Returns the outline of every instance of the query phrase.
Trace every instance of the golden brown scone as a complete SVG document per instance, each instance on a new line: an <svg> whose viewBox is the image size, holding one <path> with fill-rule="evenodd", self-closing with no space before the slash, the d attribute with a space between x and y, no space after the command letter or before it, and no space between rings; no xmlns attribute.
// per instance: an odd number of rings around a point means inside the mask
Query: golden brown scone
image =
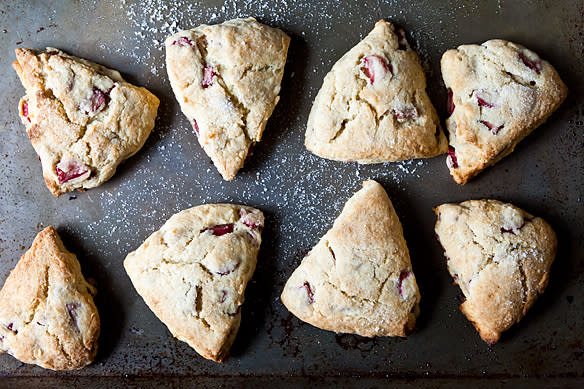
<svg viewBox="0 0 584 389"><path fill-rule="evenodd" d="M54 228L50 225L37 235L31 247L22 257L7 279L0 293L0 353L6 352L25 363L35 364L48 369L61 370L80 369L91 363L96 355L100 324L99 316L92 297L96 293L96 289L86 281L81 272L80 265L75 255L67 250Z"/></svg>
<svg viewBox="0 0 584 389"><path fill-rule="evenodd" d="M491 40L479 45L464 45L455 50L449 50L442 56L441 65L443 78L449 94L448 110L451 115L446 121L450 145L447 160L447 164L454 179L458 184L464 184L485 168L494 164L512 152L518 143L540 125L557 109L567 96L568 90L556 71L548 62L539 58L537 54L520 45L502 40Z"/></svg>
<svg viewBox="0 0 584 389"><path fill-rule="evenodd" d="M14 67L27 93L19 102L19 112L31 142L41 161L44 179L51 193L55 196L78 189L82 190L98 186L113 176L119 164L137 152L144 144L154 126L159 100L147 90L125 82L118 72L83 59L71 56L57 49L51 48L41 51L17 48Z"/></svg>
<svg viewBox="0 0 584 389"><path fill-rule="evenodd" d="M332 227L309 253L287 281L281 296L282 303L298 318L321 329L370 337L379 336L405 336L414 329L420 296L400 223L391 202L382 186L374 181L370 180L363 183L363 188L350 198Z"/></svg>
<svg viewBox="0 0 584 389"><path fill-rule="evenodd" d="M327 75L313 105L307 124L305 143L307 149L320 157L341 161L356 161L364 164L432 157L447 152L447 140L441 128L438 116L426 92L426 79L418 56L407 43L403 30L396 30L391 23L381 19L369 34L338 61Z"/></svg>
<svg viewBox="0 0 584 389"><path fill-rule="evenodd" d="M180 212L171 217L160 230L154 233L135 251L129 254L124 262L124 266L134 286L149 307L168 328L176 338L186 342L205 358L220 362L225 360L239 328L245 288L255 269L260 245L264 219L262 212L251 207L227 204L211 204L198 206Z"/></svg>
<svg viewBox="0 0 584 389"><path fill-rule="evenodd" d="M521 320L535 301L539 294L543 293L548 282L549 270L556 254L557 240L554 231L543 219L535 217L513 205L494 200L471 200L456 204L444 204L434 208L437 215L435 231L440 242L444 248L448 269L455 282L461 289L465 297L460 309L474 325L483 340L491 345L498 341L502 332Z"/></svg>
<svg viewBox="0 0 584 389"><path fill-rule="evenodd" d="M172 88L183 112L193 126L199 142L225 180L232 180L243 165L254 144L260 141L267 122L279 100L280 85L283 74L290 38L282 31L259 23L253 18L231 20L217 25L203 25L191 30L180 31L166 39L166 65Z"/></svg>

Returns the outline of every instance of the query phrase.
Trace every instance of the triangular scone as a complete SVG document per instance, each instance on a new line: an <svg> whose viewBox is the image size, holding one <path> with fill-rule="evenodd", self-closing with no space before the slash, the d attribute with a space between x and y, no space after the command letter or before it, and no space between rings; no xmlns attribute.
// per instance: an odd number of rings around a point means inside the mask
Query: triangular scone
<svg viewBox="0 0 584 389"><path fill-rule="evenodd" d="M282 31L259 23L253 18L231 20L217 25L203 25L191 30L180 31L166 39L166 65L171 85L182 111L192 124L201 145L225 180L232 180L243 165L253 145L260 141L267 121L279 100L280 85L284 70L290 38Z"/></svg>
<svg viewBox="0 0 584 389"><path fill-rule="evenodd" d="M340 333L352 333L367 337L382 336L405 336L414 329L420 296L411 264L401 225L390 200L382 186L374 181L370 180L363 183L363 188L350 198L332 227L308 254L286 283L281 299L285 306L298 318L319 328Z"/></svg>
<svg viewBox="0 0 584 389"><path fill-rule="evenodd" d="M461 305L461 310L474 325L484 341L492 345L498 341L502 332L521 320L540 294L544 291L548 281L550 267L555 258L557 243L556 235L550 226L542 219L535 217L512 205L493 200L471 200L456 204L445 204L435 208L437 219L435 230L437 236L445 251L448 269L455 282L461 289L466 299Z"/></svg>
<svg viewBox="0 0 584 389"><path fill-rule="evenodd" d="M135 251L129 254L124 262L124 266L136 289L156 316L164 323L175 337L186 342L205 358L220 362L225 359L239 329L241 318L240 308L244 301L244 291L255 269L260 245L264 219L262 212L250 207L226 204L213 204L193 207L172 216L159 231L155 232Z"/></svg>
<svg viewBox="0 0 584 389"><path fill-rule="evenodd" d="M54 228L50 225L37 235L30 249L26 252L8 277L0 293L0 353L6 352L25 363L35 364L48 369L61 370L80 369L91 363L96 355L100 324L98 312L94 304L92 295L96 294L96 289L86 281L81 272L80 265L75 255L67 250Z"/></svg>
<svg viewBox="0 0 584 389"><path fill-rule="evenodd" d="M539 58L537 54L520 45L502 40L491 40L479 45L464 45L455 50L448 50L441 59L441 68L445 85L448 89L448 113L452 115L446 120L450 145L447 160L447 164L455 181L460 184L464 184L485 168L494 164L512 152L519 141L544 122L559 106L567 96L568 91L555 69L547 62Z"/></svg>
<svg viewBox="0 0 584 389"><path fill-rule="evenodd" d="M51 193L56 196L77 189L86 189L98 186L113 176L118 165L124 160L135 154L144 144L154 126L159 100L147 90L125 82L118 72L86 60L68 55L58 49L48 48L44 51L16 49L16 59L13 66L26 90L26 95L20 100L19 112L31 142L41 161L44 179Z"/></svg>
<svg viewBox="0 0 584 389"><path fill-rule="evenodd" d="M311 110L307 125L305 143L307 149L320 157L341 161L356 161L364 164L432 157L447 152L447 140L441 128L439 119L426 91L426 79L418 56L408 45L403 30L396 31L391 23L381 19L369 35L343 56L326 76Z"/></svg>

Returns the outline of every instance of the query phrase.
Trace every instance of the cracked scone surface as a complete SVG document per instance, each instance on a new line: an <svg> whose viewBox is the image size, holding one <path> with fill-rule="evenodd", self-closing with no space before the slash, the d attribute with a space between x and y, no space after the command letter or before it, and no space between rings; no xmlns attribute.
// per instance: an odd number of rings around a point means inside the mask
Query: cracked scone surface
<svg viewBox="0 0 584 389"><path fill-rule="evenodd" d="M0 352L6 352L25 363L35 364L48 369L61 370L79 369L91 363L96 355L100 324L99 316L92 297L96 292L95 287L87 283L81 272L80 265L75 255L67 250L54 228L49 226L37 235L31 247L22 257L7 279L0 293Z"/></svg>
<svg viewBox="0 0 584 389"><path fill-rule="evenodd" d="M41 161L44 179L51 193L56 196L77 189L86 189L98 186L113 176L118 165L124 160L135 154L144 144L154 126L159 100L147 90L125 82L118 72L83 59L71 56L57 49L51 48L41 51L17 48L14 67L27 93L19 102L19 112L31 142Z"/></svg>
<svg viewBox="0 0 584 389"><path fill-rule="evenodd" d="M308 254L286 283L280 298L288 310L300 319L319 328L340 333L352 333L367 337L382 336L405 336L414 329L420 296L400 223L391 202L382 186L374 181L370 180L363 183L363 188L350 198L332 227Z"/></svg>
<svg viewBox="0 0 584 389"><path fill-rule="evenodd" d="M446 121L450 144L447 162L451 175L457 183L464 184L485 168L494 164L512 152L517 143L539 126L556 110L567 96L568 90L555 69L535 53L520 45L502 40L491 40L479 45L463 45L454 50L448 50L441 59L442 75L449 94L448 111L451 115Z"/></svg>
<svg viewBox="0 0 584 389"><path fill-rule="evenodd" d="M264 219L262 212L251 207L227 204L200 205L183 211L171 217L160 230L154 233L135 251L129 254L124 262L124 266L134 286L149 307L168 328L175 337L186 342L205 358L220 362L226 358L239 328L245 288L255 269L260 245Z"/></svg>
<svg viewBox="0 0 584 389"><path fill-rule="evenodd" d="M536 217L513 205L494 200L471 200L456 204L444 204L435 208L437 219L435 230L437 236L445 251L448 270L466 298L460 309L474 325L485 342L493 344L498 341L502 332L521 320L535 301L539 294L543 293L548 282L549 270L556 254L557 240L554 231L543 219Z"/></svg>
<svg viewBox="0 0 584 389"><path fill-rule="evenodd" d="M253 145L260 141L266 124L278 101L280 89L290 38L282 31L259 23L253 18L231 20L217 25L203 25L191 30L180 31L166 39L166 65L172 88L183 112L193 127L200 144L225 180L232 180L243 165Z"/></svg>
<svg viewBox="0 0 584 389"><path fill-rule="evenodd" d="M341 161L356 161L364 164L432 157L447 152L447 140L441 128L438 116L426 92L426 79L418 56L410 47L402 30L396 31L391 23L380 20L370 34L343 56L326 76L312 107L306 129L305 144L307 149L320 157Z"/></svg>

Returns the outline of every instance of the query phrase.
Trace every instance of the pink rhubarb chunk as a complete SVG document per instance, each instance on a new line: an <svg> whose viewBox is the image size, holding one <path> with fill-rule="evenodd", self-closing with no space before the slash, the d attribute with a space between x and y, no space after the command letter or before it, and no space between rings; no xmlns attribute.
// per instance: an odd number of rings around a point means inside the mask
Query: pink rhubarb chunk
<svg viewBox="0 0 584 389"><path fill-rule="evenodd" d="M301 287L300 285L301 290L303 287L306 291L309 303L311 304L314 303L314 295L310 285L308 281L306 281Z"/></svg>
<svg viewBox="0 0 584 389"><path fill-rule="evenodd" d="M216 74L212 66L205 66L203 70L203 78L201 83L204 88L206 88L212 85L214 81Z"/></svg>
<svg viewBox="0 0 584 389"><path fill-rule="evenodd" d="M24 117L26 117L29 122L31 122L31 119L27 116L29 115L28 106L28 102L27 104L26 102L22 104L22 113Z"/></svg>
<svg viewBox="0 0 584 389"><path fill-rule="evenodd" d="M454 147L449 146L448 149L447 164L449 168L458 168L457 158L456 155Z"/></svg>
<svg viewBox="0 0 584 389"><path fill-rule="evenodd" d="M93 113L98 111L104 107L106 102L106 94L98 88L93 88L92 95L82 101L79 106L80 109L87 113Z"/></svg>
<svg viewBox="0 0 584 389"><path fill-rule="evenodd" d="M534 60L532 60L526 56L524 52L519 52L519 57L526 66L533 70L538 74L540 74L541 70L541 61L538 57Z"/></svg>
<svg viewBox="0 0 584 389"><path fill-rule="evenodd" d="M403 293L402 286L403 280L410 276L412 272L408 271L402 271L400 274L398 287L399 289L399 293L403 298Z"/></svg>
<svg viewBox="0 0 584 389"><path fill-rule="evenodd" d="M186 46L193 46L193 42L189 39L185 37L180 37L171 44L172 45L176 45L185 47Z"/></svg>
<svg viewBox="0 0 584 389"><path fill-rule="evenodd" d="M416 108L417 107L412 106L411 107L407 107L400 109L394 109L393 112L394 116L398 119L402 120L406 119L410 119L418 117L418 112Z"/></svg>
<svg viewBox="0 0 584 389"><path fill-rule="evenodd" d="M383 79L388 74L390 70L386 62L382 57L375 55L367 55L362 60L363 66L363 70L365 74L369 79L369 84L374 84L375 81Z"/></svg>
<svg viewBox="0 0 584 389"><path fill-rule="evenodd" d="M76 178L80 177L85 176L84 178L89 177L90 172L88 167L74 160L68 161L62 161L57 164L56 169L57 174L58 178L60 184L62 184Z"/></svg>
<svg viewBox="0 0 584 389"><path fill-rule="evenodd" d="M453 101L453 93L451 89L449 88L448 87L448 91L447 106L448 113L450 116L453 112L455 108L455 105Z"/></svg>
<svg viewBox="0 0 584 389"><path fill-rule="evenodd" d="M217 236L221 236L233 232L234 227L233 223L228 223L230 224L225 224L217 225L209 227L202 231L211 231L213 235Z"/></svg>
<svg viewBox="0 0 584 389"><path fill-rule="evenodd" d="M500 130L504 127L504 125L496 126L489 122L484 120L479 120L479 122L489 128L490 131L495 135L497 135Z"/></svg>

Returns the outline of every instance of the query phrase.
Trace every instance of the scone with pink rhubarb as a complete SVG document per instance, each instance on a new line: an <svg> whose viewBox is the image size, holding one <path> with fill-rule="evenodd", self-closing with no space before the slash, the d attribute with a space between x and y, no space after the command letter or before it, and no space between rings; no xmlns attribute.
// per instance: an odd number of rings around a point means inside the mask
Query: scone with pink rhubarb
<svg viewBox="0 0 584 389"><path fill-rule="evenodd" d="M0 293L0 353L7 353L24 363L35 364L44 368L55 370L67 370L83 368L94 360L97 350L97 342L100 330L100 319L93 299L96 289L85 280L76 256L67 250L54 228L50 226L38 233L31 247L22 257L7 279Z"/></svg>
<svg viewBox="0 0 584 389"><path fill-rule="evenodd" d="M340 333L352 333L367 337L382 336L405 336L414 329L420 297L401 225L391 202L382 186L377 182L371 180L363 182L363 188L350 198L331 228L307 255L288 280L281 295L281 300L290 312L300 319L319 328Z"/></svg>
<svg viewBox="0 0 584 389"><path fill-rule="evenodd" d="M498 341L502 332L521 320L534 303L539 295L543 293L548 282L550 267L556 255L557 241L556 236L550 225L540 218L536 217L513 205L494 200L471 200L456 204L444 204L434 208L437 215L435 232L445 251L448 270L464 295L465 300L461 305L461 310L474 325L483 340L491 345Z"/></svg>
<svg viewBox="0 0 584 389"><path fill-rule="evenodd" d="M450 145L447 160L450 173L458 184L464 184L487 167L493 165L512 152L517 144L539 126L544 123L566 98L568 90L553 66L532 51L520 45L502 40L491 40L479 45L464 45L444 53L441 62L442 73L445 85L448 89L448 111L450 116L446 121Z"/></svg>
<svg viewBox="0 0 584 389"><path fill-rule="evenodd" d="M229 350L236 337L241 321L241 308L247 283L253 275L261 242L261 234L264 224L264 217L261 211L247 206L227 204L210 204L193 207L175 214L159 230L155 232L135 251L129 254L124 262L124 267L139 295L176 338L186 342L202 356L217 362L222 362L227 358Z"/></svg>
<svg viewBox="0 0 584 389"><path fill-rule="evenodd" d="M243 166L255 143L260 141L267 122L279 100L280 85L284 70L290 38L282 31L257 22L254 18L230 20L218 25L202 25L191 30L180 31L166 39L166 66L171 85L182 111L191 123L200 144L225 180L233 180L236 174Z"/></svg>
<svg viewBox="0 0 584 389"><path fill-rule="evenodd" d="M403 30L396 30L392 24L381 19L366 37L337 61L326 76L313 104L307 124L305 143L307 149L320 157L340 161L354 161L365 164L433 157L447 152L447 140L441 128L438 116L426 92L426 79L417 53L409 46Z"/></svg>
<svg viewBox="0 0 584 389"><path fill-rule="evenodd" d="M69 55L57 49L49 48L43 51L17 48L14 67L27 93L19 102L19 112L31 142L41 161L45 183L53 195L57 196L76 189L81 190L97 187L113 176L119 164L136 153L144 144L155 124L159 100L146 89L127 83L118 72L86 60Z"/></svg>

